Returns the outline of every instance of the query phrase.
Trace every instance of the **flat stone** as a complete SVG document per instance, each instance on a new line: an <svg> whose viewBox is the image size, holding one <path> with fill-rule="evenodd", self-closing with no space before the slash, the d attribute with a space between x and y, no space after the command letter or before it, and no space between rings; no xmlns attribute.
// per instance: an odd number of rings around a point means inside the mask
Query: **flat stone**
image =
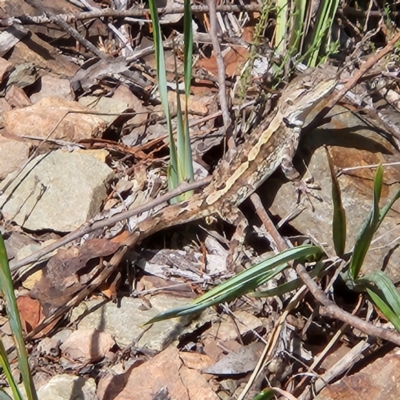
<svg viewBox="0 0 400 400"><path fill-rule="evenodd" d="M40 78L40 89L37 93L33 93L30 97L32 103L36 103L42 99L51 96L55 96L69 100L75 100L75 95L73 91L69 79L64 79L58 78L47 75Z"/></svg>
<svg viewBox="0 0 400 400"><path fill-rule="evenodd" d="M69 400L73 399L86 400L93 400L97 399L96 394L96 385L94 379L91 378L87 379L70 375L62 374L64 375L57 375L51 378L49 382L40 388L37 393L39 400Z"/></svg>
<svg viewBox="0 0 400 400"><path fill-rule="evenodd" d="M98 137L102 134L107 127L107 123L103 119L96 115L90 114L86 108L76 102L53 96L44 98L33 105L28 107L6 111L3 113L5 128L9 133L19 136L31 136L45 138L51 134L51 139L60 139L72 142L76 142L83 139Z"/></svg>
<svg viewBox="0 0 400 400"><path fill-rule="evenodd" d="M59 232L67 232L72 231L97 214L107 194L107 185L113 177L113 171L105 164L93 157L80 153L71 153L58 150L46 155L41 155L32 160L25 169L28 173L21 173L0 198L3 213L5 217L30 230L53 230Z"/></svg>
<svg viewBox="0 0 400 400"><path fill-rule="evenodd" d="M108 303L84 317L79 324L79 329L88 328L103 330L109 333L114 337L117 344L122 348L134 344L139 347L145 347L156 351L160 351L164 349L172 342L177 339L179 335L183 330L187 320L186 318L161 321L154 324L150 327L142 325L160 312L173 308L188 304L188 299L179 299L162 295L157 295L150 299L152 307L149 309L143 309L146 303L137 298L122 298L120 304ZM76 319L79 310L74 310L72 316L71 320ZM89 302L87 307L92 307L95 303ZM139 343L133 342L140 337Z"/></svg>
<svg viewBox="0 0 400 400"><path fill-rule="evenodd" d="M314 400L334 400L339 399L344 400L348 400L368 398L376 400L400 399L400 355L397 349L370 364L359 372L344 377L339 381L328 385Z"/></svg>
<svg viewBox="0 0 400 400"><path fill-rule="evenodd" d="M0 180L4 179L23 165L29 157L29 151L30 145L24 142L5 138L0 135Z"/></svg>
<svg viewBox="0 0 400 400"><path fill-rule="evenodd" d="M104 97L90 96L86 96L79 99L79 103L92 111L100 113L105 113L98 115L102 118L109 124L111 124L117 119L119 115L125 112L129 107L127 103L123 101L111 98Z"/></svg>

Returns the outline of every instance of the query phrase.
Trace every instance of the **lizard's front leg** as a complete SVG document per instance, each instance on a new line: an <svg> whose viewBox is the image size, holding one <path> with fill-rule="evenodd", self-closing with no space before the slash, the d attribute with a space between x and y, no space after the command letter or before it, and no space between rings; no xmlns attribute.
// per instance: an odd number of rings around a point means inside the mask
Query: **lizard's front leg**
<svg viewBox="0 0 400 400"><path fill-rule="evenodd" d="M315 191L315 190L320 188L318 186L308 183L302 179L300 174L294 166L293 163L293 159L295 155L296 149L298 148L299 132L296 132L292 137L292 141L286 148L282 155L281 164L281 169L287 179L294 183L295 187L300 199L301 194L308 194L314 197L319 200L321 199ZM296 127L292 129L300 130L302 127Z"/></svg>
<svg viewBox="0 0 400 400"><path fill-rule="evenodd" d="M241 271L240 262L243 255L243 246L245 239L246 235L246 231L248 227L248 221L244 214L240 210L239 208L232 206L226 209L223 206L219 213L220 217L225 221L234 226L235 226L235 231L230 241L230 249L229 247L226 263L228 271L233 272L237 272Z"/></svg>

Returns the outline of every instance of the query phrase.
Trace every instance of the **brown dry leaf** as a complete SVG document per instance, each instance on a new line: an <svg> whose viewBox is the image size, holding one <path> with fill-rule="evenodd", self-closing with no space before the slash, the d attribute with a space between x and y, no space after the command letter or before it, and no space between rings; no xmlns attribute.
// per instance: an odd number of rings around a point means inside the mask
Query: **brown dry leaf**
<svg viewBox="0 0 400 400"><path fill-rule="evenodd" d="M127 231L123 231L122 233L118 235L111 239L109 240L112 242L117 244L121 244L125 243L127 239L131 234L131 233Z"/></svg>
<svg viewBox="0 0 400 400"><path fill-rule="evenodd" d="M188 352L180 352L180 357L184 363L188 368L197 370L201 370L205 369L209 367L213 364L213 360L208 356L204 354Z"/></svg>
<svg viewBox="0 0 400 400"><path fill-rule="evenodd" d="M235 46L230 49L224 56L225 72L228 77L232 77L239 74L243 65L246 61L250 52L247 48ZM198 61L197 65L212 74L217 76L218 69L215 55L211 55L213 56L208 59L204 58Z"/></svg>
<svg viewBox="0 0 400 400"><path fill-rule="evenodd" d="M43 310L38 300L33 299L28 296L22 296L17 298L17 305L19 312L22 326L26 334L30 333L33 330L44 320ZM47 326L39 333L33 338L37 339L47 334L55 325L59 320L59 318Z"/></svg>
<svg viewBox="0 0 400 400"><path fill-rule="evenodd" d="M229 78L239 74L244 64L247 60L249 56L249 51L247 48L239 47L232 47L230 51L224 56L224 60L226 68L226 74Z"/></svg>
<svg viewBox="0 0 400 400"><path fill-rule="evenodd" d="M119 284L121 280L121 275L119 272L114 278L112 281L108 282L103 282L99 287L99 289L103 295L107 297L109 299L115 300L117 297L117 290L119 286Z"/></svg>
<svg viewBox="0 0 400 400"><path fill-rule="evenodd" d="M242 38L245 42L250 43L252 43L254 39L254 27L252 26L248 26L244 28L242 32Z"/></svg>
<svg viewBox="0 0 400 400"><path fill-rule="evenodd" d="M72 333L60 347L65 357L84 364L96 362L103 358L111 348L115 345L115 341L109 333L104 332L94 329L79 329Z"/></svg>
<svg viewBox="0 0 400 400"><path fill-rule="evenodd" d="M119 248L119 244L110 241L105 239L92 239L87 241L78 248L74 247L65 250L61 250L53 257L49 261L47 265L43 270L43 275L40 281L37 282L30 294L32 298L37 298L43 307L46 317L53 307L58 307L69 301L71 297L84 286L90 278L89 277L99 262L96 258L111 255ZM80 278L77 273L85 268L88 270L87 276L83 275Z"/></svg>
<svg viewBox="0 0 400 400"><path fill-rule="evenodd" d="M198 115L206 116L209 112L209 105L215 102L215 95L202 96L190 95L188 99L188 113L195 113ZM168 92L168 101L170 108L170 113L176 113L177 109L177 94L174 92ZM185 104L185 95L180 95L180 100L181 104Z"/></svg>
<svg viewBox="0 0 400 400"><path fill-rule="evenodd" d="M249 56L249 52L248 48L244 47L236 46L232 46L224 55L225 72L228 77L232 77L239 74L244 64L247 60ZM218 69L215 55L213 54L210 58L206 59L207 58L200 59L197 64L197 66L204 69L210 73L216 76L218 73ZM254 29L251 27L247 27L243 29L242 38L245 41L249 43L252 42L254 34Z"/></svg>

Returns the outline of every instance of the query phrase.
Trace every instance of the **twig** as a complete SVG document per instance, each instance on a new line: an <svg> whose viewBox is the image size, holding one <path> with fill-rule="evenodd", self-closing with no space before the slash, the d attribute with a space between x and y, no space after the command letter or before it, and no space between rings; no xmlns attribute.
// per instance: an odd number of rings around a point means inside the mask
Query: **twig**
<svg viewBox="0 0 400 400"><path fill-rule="evenodd" d="M227 140L228 149L233 149L236 147L234 138L232 134L232 127L231 118L228 106L226 94L225 73L225 66L218 38L218 33L216 13L216 4L215 0L207 0L209 8L210 28L210 34L218 69L219 100L220 100L221 109L224 125L224 129Z"/></svg>
<svg viewBox="0 0 400 400"><path fill-rule="evenodd" d="M269 216L265 210L261 201L260 197L255 192L249 197L254 207L257 214L261 220L265 228L270 235L274 242L279 252L286 250L289 246L287 244L279 233Z"/></svg>
<svg viewBox="0 0 400 400"><path fill-rule="evenodd" d="M69 24L80 20L109 17L115 18L138 17L144 17L149 14L149 9L138 7L127 10L115 10L110 8L74 14L72 13L52 15L59 17ZM233 12L237 13L242 12L257 12L261 11L261 6L255 4L251 5L220 5L216 7L216 12ZM52 20L47 16L32 16L24 15L22 16L14 17L14 19L18 19L22 24L48 24ZM184 7L170 7L168 8L159 8L158 11L159 15L174 14L184 14ZM192 5L192 13L204 13L209 12L209 7L204 5ZM0 20L0 26L7 26L12 23L11 18L5 18L4 20Z"/></svg>
<svg viewBox="0 0 400 400"><path fill-rule="evenodd" d="M149 210L183 193L206 185L213 179L209 177L202 180L191 183L183 183L173 190L168 192L162 196L136 208L117 214L112 217L105 220L97 221L91 224L87 223L59 240L21 260L15 263L10 263L11 271L13 272L17 271L22 267L26 265L37 261L47 254L66 244L87 234L107 226L110 226L120 221Z"/></svg>
<svg viewBox="0 0 400 400"><path fill-rule="evenodd" d="M54 14L46 10L40 2L36 0L24 0L33 7L44 13L47 17L49 21L55 24L61 28L69 34L85 48L94 54L105 61L112 58L102 52L95 46L89 41L82 36L77 30L73 28L59 15Z"/></svg>
<svg viewBox="0 0 400 400"><path fill-rule="evenodd" d="M299 276L317 301L321 303L320 315L339 320L352 326L369 335L372 335L391 342L400 346L400 334L392 330L377 327L343 310L333 303L319 287L310 276L303 265L297 264L295 269Z"/></svg>
<svg viewBox="0 0 400 400"><path fill-rule="evenodd" d="M343 97L346 93L356 86L359 81L364 74L373 67L386 55L393 51L396 42L400 40L400 32L398 32L387 44L386 46L374 55L368 58L362 65L360 69L356 71L344 86L337 93L332 96L325 106L305 129L303 129L303 133L306 134L317 128L322 120L328 113Z"/></svg>

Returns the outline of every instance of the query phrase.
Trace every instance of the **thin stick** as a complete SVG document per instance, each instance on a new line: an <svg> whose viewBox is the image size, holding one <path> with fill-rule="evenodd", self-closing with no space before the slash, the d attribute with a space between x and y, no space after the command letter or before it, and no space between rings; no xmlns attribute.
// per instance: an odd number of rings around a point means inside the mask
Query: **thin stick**
<svg viewBox="0 0 400 400"><path fill-rule="evenodd" d="M362 77L365 74L374 66L385 56L394 50L395 45L400 39L400 32L398 32L387 44L384 48L379 51L374 55L370 57L364 62L359 70L357 70L344 86L335 94L331 97L324 108L318 114L313 120L302 132L306 134L317 128L322 120L335 105L343 98L346 93L356 86L359 81Z"/></svg>
<svg viewBox="0 0 400 400"><path fill-rule="evenodd" d="M144 17L149 14L149 9L136 6L128 10L117 10L109 8L98 10L78 13L54 14L53 15L61 18L68 23L73 23L80 20L109 17L114 18L139 17ZM245 12L260 12L262 7L256 4L250 5L219 5L215 8L217 12L232 12L236 13ZM51 22L51 19L47 16L35 16L24 15L20 16L13 16L23 24L47 24ZM173 14L184 14L184 7L170 7L168 8L160 8L157 10L160 15ZM192 13L204 13L209 12L209 6L203 5L192 5ZM13 18L5 18L0 20L0 26L8 26L13 24Z"/></svg>
<svg viewBox="0 0 400 400"><path fill-rule="evenodd" d="M119 213L110 218L92 223L87 223L59 240L21 260L15 263L10 263L11 271L13 272L18 271L21 267L39 260L44 256L64 245L89 233L108 226L115 224L115 223L151 209L185 192L193 190L206 185L213 179L209 176L208 178L191 183L182 183L175 189L145 204L130 210Z"/></svg>
<svg viewBox="0 0 400 400"><path fill-rule="evenodd" d="M233 149L236 147L234 138L232 134L232 123L226 95L225 72L225 66L218 38L218 33L216 11L216 4L215 0L207 0L209 8L210 28L210 34L218 69L219 98L224 125L224 131L227 141L228 149Z"/></svg>

